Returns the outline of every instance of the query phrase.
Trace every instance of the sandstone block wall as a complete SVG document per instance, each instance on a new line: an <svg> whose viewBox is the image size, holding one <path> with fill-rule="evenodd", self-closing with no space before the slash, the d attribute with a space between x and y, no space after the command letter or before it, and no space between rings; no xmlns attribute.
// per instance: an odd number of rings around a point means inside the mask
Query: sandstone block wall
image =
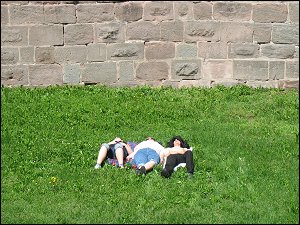
<svg viewBox="0 0 300 225"><path fill-rule="evenodd" d="M1 1L1 84L5 86L30 86L103 84L111 86L133 86L140 85L181 87L188 86L199 86L212 87L219 84L230 86L242 83L254 87L281 87L286 88L299 86L299 3L295 1L168 1Z"/></svg>

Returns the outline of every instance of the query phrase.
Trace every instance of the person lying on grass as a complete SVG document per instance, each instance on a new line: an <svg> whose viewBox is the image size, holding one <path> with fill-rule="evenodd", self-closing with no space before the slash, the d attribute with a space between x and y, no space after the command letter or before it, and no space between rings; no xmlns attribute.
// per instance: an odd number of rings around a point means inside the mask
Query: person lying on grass
<svg viewBox="0 0 300 225"><path fill-rule="evenodd" d="M190 147L188 143L180 136L173 136L167 144L165 151L161 153L161 158L166 158L165 166L163 161L164 168L161 173L161 176L169 179L174 171L174 168L180 164L181 163L186 163L186 167L188 175L188 178L192 178L194 173L194 168L193 153L190 149Z"/></svg>
<svg viewBox="0 0 300 225"><path fill-rule="evenodd" d="M153 169L155 165L159 164L161 160L160 157L160 152L164 150L164 148L159 142L155 141L152 137L148 137L146 140L136 145L133 152L127 156L127 160L131 161L132 165L136 167L135 171L138 176L141 175L146 175L147 172Z"/></svg>
<svg viewBox="0 0 300 225"><path fill-rule="evenodd" d="M106 160L108 164L122 168L124 168L124 164L126 163L126 157L133 152L133 151L130 145L122 140L121 138L117 137L115 139L110 142L101 144L101 146L98 154L97 161L95 166L95 170L100 168L104 165L105 161Z"/></svg>

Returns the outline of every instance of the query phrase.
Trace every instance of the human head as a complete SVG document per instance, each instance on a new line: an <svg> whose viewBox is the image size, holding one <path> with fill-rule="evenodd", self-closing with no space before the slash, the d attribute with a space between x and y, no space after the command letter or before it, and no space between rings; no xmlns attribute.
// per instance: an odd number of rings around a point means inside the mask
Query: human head
<svg viewBox="0 0 300 225"><path fill-rule="evenodd" d="M172 137L168 143L167 142L167 147L174 147L174 141L176 140L180 141L180 146L183 148L190 148L189 144L180 136L178 135L173 137Z"/></svg>

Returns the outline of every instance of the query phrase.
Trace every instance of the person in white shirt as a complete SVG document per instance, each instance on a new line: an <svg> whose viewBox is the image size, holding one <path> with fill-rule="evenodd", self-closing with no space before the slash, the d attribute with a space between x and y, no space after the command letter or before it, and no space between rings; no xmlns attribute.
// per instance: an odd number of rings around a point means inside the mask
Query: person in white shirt
<svg viewBox="0 0 300 225"><path fill-rule="evenodd" d="M136 174L138 175L142 175L142 174L146 175L147 172L153 169L155 165L159 164L162 160L160 157L160 152L164 151L164 147L159 143L152 138L153 137L148 137L147 140L143 141L137 145L134 149L133 153L132 153L127 156L127 160L132 160L132 164L136 166Z"/></svg>

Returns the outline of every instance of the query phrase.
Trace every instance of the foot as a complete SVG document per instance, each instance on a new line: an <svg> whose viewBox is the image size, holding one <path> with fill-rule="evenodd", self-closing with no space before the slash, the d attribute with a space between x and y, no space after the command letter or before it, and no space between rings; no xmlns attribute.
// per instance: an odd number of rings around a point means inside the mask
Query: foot
<svg viewBox="0 0 300 225"><path fill-rule="evenodd" d="M189 178L187 179L193 179L193 173L188 173L187 177Z"/></svg>
<svg viewBox="0 0 300 225"><path fill-rule="evenodd" d="M136 169L136 174L139 176L144 174L145 176L146 174L146 168L143 166L140 167Z"/></svg>
<svg viewBox="0 0 300 225"><path fill-rule="evenodd" d="M101 168L101 165L97 163L95 166L95 169L97 169Z"/></svg>
<svg viewBox="0 0 300 225"><path fill-rule="evenodd" d="M161 172L161 176L165 178L169 178L170 176L169 172L165 169L164 168Z"/></svg>

